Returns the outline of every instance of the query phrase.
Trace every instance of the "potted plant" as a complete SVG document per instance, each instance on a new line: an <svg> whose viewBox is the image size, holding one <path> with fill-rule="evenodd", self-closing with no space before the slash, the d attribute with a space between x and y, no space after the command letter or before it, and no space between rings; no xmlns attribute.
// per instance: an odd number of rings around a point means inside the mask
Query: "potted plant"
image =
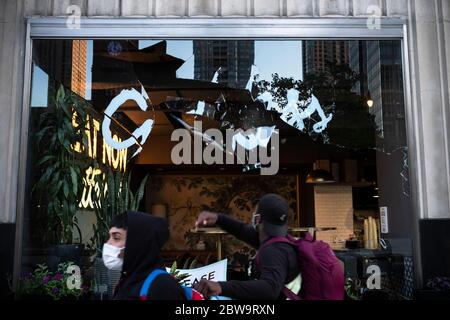
<svg viewBox="0 0 450 320"><path fill-rule="evenodd" d="M91 288L87 285L82 283L82 279L81 275L75 275L79 277L79 279L72 279L74 275L66 271L74 264L70 263L60 263L55 272L52 272L46 264L39 264L35 270L23 276L19 279L18 290L19 297L22 299L31 300L78 300L88 296Z"/></svg>
<svg viewBox="0 0 450 320"><path fill-rule="evenodd" d="M50 249L56 258L53 262L54 267L61 261L72 261L79 263L81 256L82 248L81 244L73 244L73 232L79 232L76 217L77 208L82 191L84 171L89 163L86 154L87 137L85 130L87 118L87 106L78 96L61 86L58 89L56 95L50 95L50 104L40 115L37 125L38 130L35 134L36 150L38 157L36 161L36 168L37 180L32 191L36 202L46 215L48 231L52 236L51 243L55 244Z"/></svg>
<svg viewBox="0 0 450 320"><path fill-rule="evenodd" d="M180 273L180 272L177 267L177 263L178 262L174 261L170 269L169 274L173 276L177 281L177 282L181 284L184 280L190 276L188 273Z"/></svg>

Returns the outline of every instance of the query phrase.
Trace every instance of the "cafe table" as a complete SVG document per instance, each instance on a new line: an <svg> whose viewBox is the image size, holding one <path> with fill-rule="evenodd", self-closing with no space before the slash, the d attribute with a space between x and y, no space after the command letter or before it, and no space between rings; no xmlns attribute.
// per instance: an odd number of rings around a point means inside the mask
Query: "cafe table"
<svg viewBox="0 0 450 320"><path fill-rule="evenodd" d="M214 227L206 227L204 228L196 228L192 229L189 231L190 233L207 237L216 237L217 249L217 253L218 261L222 260L222 237L228 233L220 228Z"/></svg>
<svg viewBox="0 0 450 320"><path fill-rule="evenodd" d="M227 232L217 227L206 227L204 228L195 228L190 230L189 232L196 235L216 237L217 249L217 253L218 261L222 260L222 242L223 236L227 234ZM310 228L289 228L287 232L291 233L308 232L312 235L315 240L316 238L316 232L328 231L337 230L337 227L314 227Z"/></svg>

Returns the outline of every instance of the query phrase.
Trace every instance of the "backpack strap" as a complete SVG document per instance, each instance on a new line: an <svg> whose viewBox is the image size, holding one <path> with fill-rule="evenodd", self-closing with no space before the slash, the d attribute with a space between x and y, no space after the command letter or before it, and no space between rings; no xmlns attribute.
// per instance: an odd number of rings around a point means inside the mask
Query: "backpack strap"
<svg viewBox="0 0 450 320"><path fill-rule="evenodd" d="M181 286L184 291L185 295L187 300L193 300L193 292L191 287L188 287L183 285Z"/></svg>
<svg viewBox="0 0 450 320"><path fill-rule="evenodd" d="M154 280L159 276L163 274L168 274L165 270L159 269L155 269L148 275L143 284L141 288L139 296L140 296L140 300L147 300L147 295L150 288Z"/></svg>
<svg viewBox="0 0 450 320"><path fill-rule="evenodd" d="M296 294L288 288L285 286L283 286L282 291L284 295L285 295L287 299L292 300L301 300L301 298Z"/></svg>
<svg viewBox="0 0 450 320"><path fill-rule="evenodd" d="M170 274L164 270L160 269L155 269L148 275L141 288L139 296L140 296L140 300L144 300L143 301L147 300L147 295L150 288L154 280L159 276L163 274ZM193 293L192 288L182 285L180 286L183 290L187 300L192 300L193 298Z"/></svg>
<svg viewBox="0 0 450 320"><path fill-rule="evenodd" d="M288 237L276 236L278 237L273 237L268 240L261 245L256 256L256 264L259 269L260 261L260 253L262 249L274 243L283 243L294 244L293 239L291 239Z"/></svg>
<svg viewBox="0 0 450 320"><path fill-rule="evenodd" d="M256 256L256 265L259 267L260 260L259 257L260 250L269 245L275 243L287 243L295 246L299 240L308 241L308 242L312 242L316 241L314 239L309 232L305 232L307 233L300 239L297 239L288 234L285 236L279 236L273 237L269 239L261 245Z"/></svg>

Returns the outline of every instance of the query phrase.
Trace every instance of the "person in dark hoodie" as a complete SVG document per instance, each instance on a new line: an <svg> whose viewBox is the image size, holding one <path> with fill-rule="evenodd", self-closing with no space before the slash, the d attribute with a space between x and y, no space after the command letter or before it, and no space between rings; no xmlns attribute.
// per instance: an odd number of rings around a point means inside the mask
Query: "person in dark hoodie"
<svg viewBox="0 0 450 320"><path fill-rule="evenodd" d="M286 299L282 291L283 286L287 285L291 288L295 288L294 284L297 285L296 294L299 289L300 276L296 249L290 244L278 242L266 245L258 252L259 262L253 273L255 280L241 281L234 280L223 282L218 282L202 280L193 287L206 297L217 296L221 295L240 300L265 300ZM200 213L196 223L197 228L217 225L229 233L257 249L273 236L286 236L287 232L288 204L286 200L277 194L266 194L260 199L252 218L252 224L247 224L233 219L225 215L205 211Z"/></svg>
<svg viewBox="0 0 450 320"><path fill-rule="evenodd" d="M106 266L110 269L121 270L121 277L117 286L114 292L114 299L119 300L131 300L140 299L140 291L144 282L150 273L156 269L164 269L163 261L160 255L161 248L169 238L169 232L167 224L164 219L152 216L146 213L129 211L113 217L109 232L110 237L103 247L103 260ZM155 278L147 293L147 300L186 300L185 294L183 290L176 280L170 274L164 273Z"/></svg>

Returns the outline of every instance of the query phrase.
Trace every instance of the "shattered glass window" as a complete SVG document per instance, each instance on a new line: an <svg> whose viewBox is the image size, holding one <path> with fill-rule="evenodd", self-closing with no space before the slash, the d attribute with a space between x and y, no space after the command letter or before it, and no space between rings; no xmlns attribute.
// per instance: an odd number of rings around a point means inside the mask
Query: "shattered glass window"
<svg viewBox="0 0 450 320"><path fill-rule="evenodd" d="M404 184L404 193L408 194L408 171L401 54L401 42L392 40L363 41L325 40L127 40L35 40L33 50L33 83L31 105L37 112L47 105L49 91L61 84L79 96L102 123L99 133L105 140L106 144L116 150L128 149L128 161L146 164L171 164L167 159L173 156L173 132L178 129L187 130L192 138L200 138L202 145L212 144L209 156L214 158L213 164L240 165L244 172L251 168L261 169L268 163L260 163L264 155L253 155L255 149L266 149L266 161L276 161L268 155L275 153L280 156L274 174L285 164L295 163L295 150L302 146L302 153L318 154L320 149L352 156L375 158L375 153L392 154L401 151L403 162L402 177ZM196 150L190 153L179 151L183 160L171 163L190 165L206 163L197 159ZM121 138L114 139L111 126L124 133ZM156 157L154 150L161 155ZM220 130L220 134L211 129Z"/></svg>
<svg viewBox="0 0 450 320"><path fill-rule="evenodd" d="M176 128L200 119L219 129L264 130L273 127L287 133L300 136L305 134L314 141L354 150L371 149L389 153L406 146L401 55L400 41L313 41L187 40L93 40L72 41L68 40L42 40L35 43L35 77L50 77L52 83L61 83L77 92L99 112L103 112L111 101L121 90L134 88L144 94L149 107L145 110L139 109L131 100L124 103L117 112L135 123L136 128L128 128L131 133L142 123L141 119L153 119L155 128L161 125L155 118L164 118ZM75 54L75 50L79 51L74 57L84 64L75 68L67 62L58 63L69 53ZM33 101L46 100L45 90L39 90L41 94L33 93ZM47 52L60 56L53 59Z"/></svg>
<svg viewBox="0 0 450 320"><path fill-rule="evenodd" d="M392 223L384 236L391 239L393 249L411 255L411 198L405 118L404 84L401 40L311 40L291 39L263 40L187 39L181 40L159 39L126 40L122 39L48 40L33 40L33 72L31 94L29 172L30 190L42 172L31 165L45 152L45 139L36 144L36 134L41 130L39 118L55 108L53 101L60 86L89 114L86 128L88 148L78 148L92 159L81 183L87 184L78 208L92 211L94 194L99 192L96 177L104 177L109 169L122 172L133 171L131 183L139 186L138 180L148 174L158 177L169 191L171 186L164 175L214 175L224 177L213 191L209 190L207 178L179 178L178 190L204 183L201 196L221 198L203 207L187 198L170 208L217 208L217 203L230 205L238 195L230 192L244 184L238 179L253 179L254 190L239 190L240 194L256 196L286 186L286 197L292 200L295 227L328 227L319 214L325 195L340 191L350 193L346 220L334 232L320 235L335 247L343 247L350 234L363 241L364 222L370 215L379 220L381 207L390 208ZM145 195L140 209L149 211L153 203L165 198L160 187ZM27 211L43 205L30 195ZM271 176L277 176L278 187L269 187ZM220 191L231 179L235 183L225 191ZM240 199L240 208L247 208L247 199Z"/></svg>

